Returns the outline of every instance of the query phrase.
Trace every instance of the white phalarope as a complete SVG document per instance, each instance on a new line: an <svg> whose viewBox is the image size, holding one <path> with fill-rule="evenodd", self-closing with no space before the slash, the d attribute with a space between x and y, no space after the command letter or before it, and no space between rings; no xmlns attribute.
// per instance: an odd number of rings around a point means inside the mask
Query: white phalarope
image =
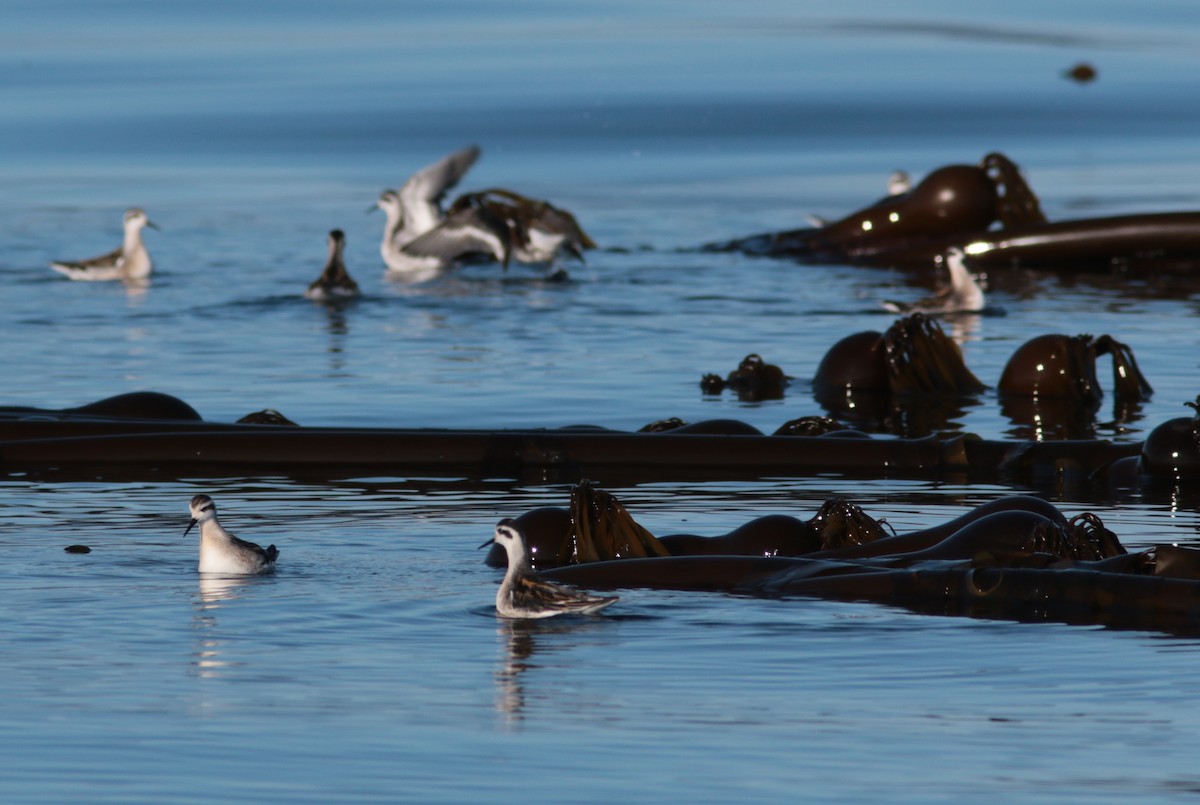
<svg viewBox="0 0 1200 805"><path fill-rule="evenodd" d="M566 614L591 614L618 601L618 596L595 596L569 587L540 580L530 566L525 536L518 524L512 519L504 519L497 524L494 537L478 547L482 548L495 542L507 550L508 568L496 596L496 610L501 617L534 619Z"/></svg>
<svg viewBox="0 0 1200 805"><path fill-rule="evenodd" d="M381 247L381 256L390 271L410 279L428 279L462 257L482 252L503 259L507 256L501 243L489 229L485 231L466 220L454 222L438 237L428 239L414 250L413 241L448 223L441 205L445 194L457 184L479 157L480 149L476 146L470 146L451 154L417 172L405 182L399 191L385 189L370 210L382 209L387 217Z"/></svg>
<svg viewBox="0 0 1200 805"><path fill-rule="evenodd" d="M50 264L52 268L74 280L92 281L109 280L144 280L151 274L153 263L141 239L141 231L143 227L159 228L149 221L145 212L138 208L131 208L124 213L124 238L121 246L107 254L77 262L57 261Z"/></svg>
<svg viewBox="0 0 1200 805"><path fill-rule="evenodd" d="M273 571L279 552L273 544L265 549L256 544L238 538L224 529L217 519L215 504L210 496L201 494L193 497L190 502L191 521L184 533L185 538L194 525L200 524L199 572L238 575L251 575Z"/></svg>
<svg viewBox="0 0 1200 805"><path fill-rule="evenodd" d="M919 312L930 314L980 312L985 308L984 292L965 265L963 249L952 246L941 259L949 272L950 285L932 296L914 303L908 303L886 300L881 303L886 310L905 314Z"/></svg>
<svg viewBox="0 0 1200 805"><path fill-rule="evenodd" d="M310 284L305 293L306 298L319 301L325 300L344 299L358 296L360 292L357 282L349 275L344 262L345 237L341 229L334 229L329 233L328 240L329 255L322 274Z"/></svg>

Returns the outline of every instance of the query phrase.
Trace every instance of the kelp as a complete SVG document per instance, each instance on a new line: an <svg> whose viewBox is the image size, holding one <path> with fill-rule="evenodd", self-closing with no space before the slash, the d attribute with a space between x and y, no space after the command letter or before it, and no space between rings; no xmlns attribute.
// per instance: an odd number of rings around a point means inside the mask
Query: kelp
<svg viewBox="0 0 1200 805"><path fill-rule="evenodd" d="M847 431L847 426L833 418L824 416L814 415L801 417L786 421L773 432L773 436L791 436L812 437L832 433Z"/></svg>
<svg viewBox="0 0 1200 805"><path fill-rule="evenodd" d="M987 387L966 367L959 346L947 336L935 320L921 313L916 313L898 320L884 333L884 351L890 389L893 395L970 395L982 393Z"/></svg>
<svg viewBox="0 0 1200 805"><path fill-rule="evenodd" d="M1040 438L1091 438L1094 434L1094 416L1105 394L1097 378L1096 363L1100 355L1111 355L1114 393L1113 422L1118 425L1137 419L1143 402L1152 395L1153 389L1138 367L1132 348L1110 336L1047 334L1029 339L1015 351L1006 364L998 384L998 392L1003 412L1018 428L1016 436Z"/></svg>
<svg viewBox="0 0 1200 805"><path fill-rule="evenodd" d="M1039 200L1020 172L1019 168L1006 156L997 152L986 154L980 165L996 187L996 219L1005 227L1040 224L1046 223L1047 219L1041 209Z"/></svg>
<svg viewBox="0 0 1200 805"><path fill-rule="evenodd" d="M756 256L788 258L808 265L849 264L929 270L951 248L963 249L977 269L999 271L1017 267L1049 270L1145 272L1147 276L1194 271L1200 262L1200 211L1147 213L1048 222L1036 195L1015 164L1003 154L992 152L975 165L947 165L935 169L908 191L887 196L826 225L760 234L702 246L706 251L737 251Z"/></svg>
<svg viewBox="0 0 1200 805"><path fill-rule="evenodd" d="M594 486L586 478L574 486L571 493L570 509L571 529L559 552L558 564L584 563L619 559L669 556L670 552L646 529L636 522L624 507L609 493Z"/></svg>
<svg viewBox="0 0 1200 805"><path fill-rule="evenodd" d="M961 415L963 405L972 403L987 387L966 367L960 347L944 333L936 320L921 312L897 319L884 333L867 331L850 335L836 342L820 360L813 382L814 399L833 417L859 427L884 430L908 437L925 436L945 429L953 418Z"/></svg>
<svg viewBox="0 0 1200 805"><path fill-rule="evenodd" d="M1130 555L1097 515L1085 512L1067 521L1041 501L1025 509L1026 498L1018 498L1013 508L983 513L932 544L918 533L866 542L872 549L858 557L853 548L824 550L800 556L754 553L719 555L700 549L686 555L597 562L547 570L544 577L596 589L642 588L723 591L765 596L799 596L900 605L924 613L1037 621L1052 621L1196 633L1200 630L1200 550L1164 544ZM846 513L858 516L844 501L829 501L833 522ZM727 547L728 539L714 538Z"/></svg>
<svg viewBox="0 0 1200 805"><path fill-rule="evenodd" d="M737 393L739 400L746 402L755 402L782 398L789 379L779 366L766 363L759 354L751 353L741 360L737 368L723 378L716 374L710 373L703 376L700 383L702 391L706 394L720 394L724 389L729 388Z"/></svg>
<svg viewBox="0 0 1200 805"><path fill-rule="evenodd" d="M808 524L819 536L819 550L834 550L866 544L889 536L882 524L868 515L858 506L843 498L839 497L825 501Z"/></svg>

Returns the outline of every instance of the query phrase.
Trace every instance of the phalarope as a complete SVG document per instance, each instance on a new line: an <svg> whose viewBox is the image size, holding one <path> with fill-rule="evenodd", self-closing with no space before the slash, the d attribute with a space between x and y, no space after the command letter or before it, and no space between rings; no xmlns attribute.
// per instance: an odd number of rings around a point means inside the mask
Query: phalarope
<svg viewBox="0 0 1200 805"><path fill-rule="evenodd" d="M456 207L446 213L441 223L406 244L393 259L388 268L399 262L420 267L417 272L428 271L426 267L431 265L441 269L457 262L464 262L477 257L492 258L506 266L510 259L509 245L504 225L489 217L484 211L471 207Z"/></svg>
<svg viewBox="0 0 1200 805"><path fill-rule="evenodd" d="M946 266L950 276L950 285L932 296L914 303L906 303L886 300L881 303L886 310L905 314L919 312L932 314L941 313L981 312L985 306L984 292L965 265L963 249L951 246L942 257L942 262Z"/></svg>
<svg viewBox="0 0 1200 805"><path fill-rule="evenodd" d="M468 209L478 211L481 220L489 223L495 232L505 234L513 258L522 263L531 264L553 263L562 250L584 263L584 249L593 249L596 245L582 229L572 214L543 200L532 199L508 190L494 188L461 196L450 206L449 217Z"/></svg>
<svg viewBox="0 0 1200 805"><path fill-rule="evenodd" d="M153 263L141 239L141 231L143 227L159 228L149 221L145 212L138 208L131 208L124 213L124 238L121 246L107 254L77 262L57 261L50 264L52 268L74 280L92 281L109 280L143 280L151 274Z"/></svg>
<svg viewBox="0 0 1200 805"><path fill-rule="evenodd" d="M907 172L902 170L895 170L889 176L887 182L887 191L889 196L901 195L909 192L912 188L911 178Z"/></svg>
<svg viewBox="0 0 1200 805"><path fill-rule="evenodd" d="M454 248L448 240L425 252L413 252L407 248L413 241L442 224L446 218L441 205L444 195L457 184L479 157L480 149L476 146L469 146L451 154L417 172L404 183L399 191L385 190L373 206L384 211L386 219L380 254L390 271L424 278L435 274L461 255L482 250L479 246L464 242Z"/></svg>
<svg viewBox="0 0 1200 805"><path fill-rule="evenodd" d="M199 572L206 573L248 575L265 573L273 570L279 552L273 544L264 549L258 545L238 538L224 529L217 519L215 505L210 496L201 494L193 497L190 502L191 521L184 533L185 538L194 525L200 524Z"/></svg>
<svg viewBox="0 0 1200 805"><path fill-rule="evenodd" d="M307 299L317 300L342 299L358 296L360 292L358 285L348 272L344 262L344 252L345 240L343 230L335 229L329 233L328 239L329 255L321 276L311 283L305 293Z"/></svg>
<svg viewBox="0 0 1200 805"><path fill-rule="evenodd" d="M619 600L617 596L596 596L564 586L540 580L530 566L524 533L513 519L504 519L497 524L494 537L481 545L480 549L495 542L507 550L508 568L496 596L496 610L501 617L534 619L566 614L591 614Z"/></svg>

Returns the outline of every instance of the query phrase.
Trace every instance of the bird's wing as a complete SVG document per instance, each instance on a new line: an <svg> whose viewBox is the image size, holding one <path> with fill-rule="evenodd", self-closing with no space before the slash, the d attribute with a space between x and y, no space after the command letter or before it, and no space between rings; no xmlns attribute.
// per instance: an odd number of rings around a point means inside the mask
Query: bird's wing
<svg viewBox="0 0 1200 805"><path fill-rule="evenodd" d="M234 544L240 547L248 550L258 555L268 561L274 561L278 555L278 551L273 544L266 549L255 543L244 540L230 534L231 539Z"/></svg>
<svg viewBox="0 0 1200 805"><path fill-rule="evenodd" d="M569 212L545 202L536 215L535 224L546 230L564 235L568 243L583 249L593 249L596 245L588 235L582 229L573 215Z"/></svg>
<svg viewBox="0 0 1200 805"><path fill-rule="evenodd" d="M445 221L405 245L403 251L414 256L426 256L452 260L471 254L488 254L503 262L507 262L508 247L506 238L474 208L467 208L448 216Z"/></svg>
<svg viewBox="0 0 1200 805"><path fill-rule="evenodd" d="M414 231L424 231L436 225L440 217L440 204L445 194L457 184L478 158L481 152L477 146L470 146L451 154L417 172L404 183L399 192L399 196L406 218L406 227Z"/></svg>
<svg viewBox="0 0 1200 805"><path fill-rule="evenodd" d="M84 269L117 265L123 256L123 246L119 246L110 252L99 256L78 261L57 261L51 265L58 266L70 269Z"/></svg>
<svg viewBox="0 0 1200 805"><path fill-rule="evenodd" d="M618 596L596 596L568 587L543 581L532 577L524 577L517 580L516 587L522 597L528 600L532 608L556 610L566 612L587 612L597 610L618 600Z"/></svg>

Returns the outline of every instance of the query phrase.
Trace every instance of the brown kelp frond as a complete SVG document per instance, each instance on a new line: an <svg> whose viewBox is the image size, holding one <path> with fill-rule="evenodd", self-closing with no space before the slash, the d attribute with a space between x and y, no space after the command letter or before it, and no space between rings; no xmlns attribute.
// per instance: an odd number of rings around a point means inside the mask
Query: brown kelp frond
<svg viewBox="0 0 1200 805"><path fill-rule="evenodd" d="M1196 412L1191 429L1191 435L1193 444L1200 450L1200 395L1198 395L1195 402L1184 402L1186 406L1193 408Z"/></svg>
<svg viewBox="0 0 1200 805"><path fill-rule="evenodd" d="M735 391L741 401L750 402L782 398L789 379L780 367L766 363L759 354L751 353L744 358L736 369L723 379L714 374L705 374L701 380L701 389L706 394L719 394L727 387Z"/></svg>
<svg viewBox="0 0 1200 805"><path fill-rule="evenodd" d="M985 156L981 163L996 187L997 195L997 204L996 217L1004 227L1009 227L1028 224L1043 224L1048 221L1041 209L1039 200L1021 174L1018 167L1003 154L994 152Z"/></svg>
<svg viewBox="0 0 1200 805"><path fill-rule="evenodd" d="M890 387L893 394L975 394L983 392L986 386L965 366L960 348L942 330L936 321L919 312L896 321L884 334L886 362Z"/></svg>
<svg viewBox="0 0 1200 805"><path fill-rule="evenodd" d="M570 506L571 520L571 531L564 543L558 557L559 564L576 564L617 559L670 556L669 551L650 532L634 521L631 515L610 493L592 486L591 482L584 478L572 489Z"/></svg>
<svg viewBox="0 0 1200 805"><path fill-rule="evenodd" d="M1108 335L1101 335L1095 342L1096 355L1112 354L1114 387L1115 395L1119 402L1136 402L1148 399L1153 393L1153 389L1141 373L1131 348Z"/></svg>
<svg viewBox="0 0 1200 805"><path fill-rule="evenodd" d="M842 498L833 498L824 503L807 523L820 535L820 550L830 550L861 545L888 536L887 532L881 524L869 516L859 507Z"/></svg>
<svg viewBox="0 0 1200 805"><path fill-rule="evenodd" d="M1084 513L1072 518L1064 528L1048 522L1033 530L1029 551L1036 553L1047 553L1063 559L1094 561L1126 554L1116 535L1105 527L1099 517L1091 513Z"/></svg>

